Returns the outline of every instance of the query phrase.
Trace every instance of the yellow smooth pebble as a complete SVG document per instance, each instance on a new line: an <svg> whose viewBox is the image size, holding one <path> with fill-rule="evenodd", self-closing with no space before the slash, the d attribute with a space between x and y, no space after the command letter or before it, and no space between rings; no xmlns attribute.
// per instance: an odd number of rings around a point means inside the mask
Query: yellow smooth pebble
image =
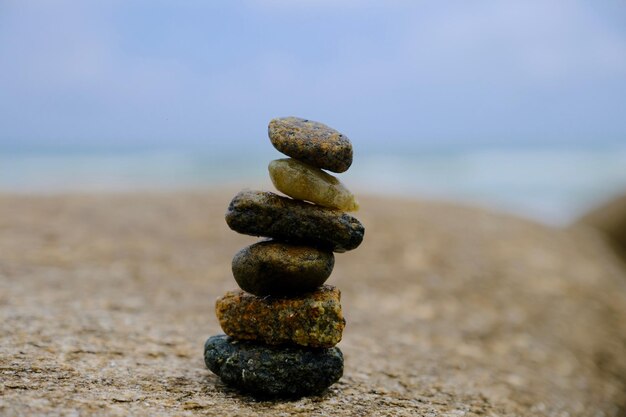
<svg viewBox="0 0 626 417"><path fill-rule="evenodd" d="M305 200L326 207L347 211L356 211L359 207L353 194L335 177L317 168L291 158L273 160L268 167L271 179L275 187L281 192L297 200Z"/></svg>

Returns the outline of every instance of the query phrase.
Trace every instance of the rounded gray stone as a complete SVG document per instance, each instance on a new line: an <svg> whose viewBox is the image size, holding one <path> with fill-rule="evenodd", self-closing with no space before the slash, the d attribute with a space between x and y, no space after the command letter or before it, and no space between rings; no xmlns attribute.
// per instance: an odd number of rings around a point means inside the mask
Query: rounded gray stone
<svg viewBox="0 0 626 417"><path fill-rule="evenodd" d="M338 173L344 172L352 165L353 153L352 145L348 137L324 124L310 120L296 117L285 117L271 120L268 127L269 138L276 149L288 156L316 167Z"/></svg>
<svg viewBox="0 0 626 417"><path fill-rule="evenodd" d="M241 289L258 296L275 295L294 295L312 291L321 286L329 278L334 266L334 256L332 251L272 241L263 241L244 248L235 255L232 262L232 271L235 279Z"/></svg>
<svg viewBox="0 0 626 417"><path fill-rule="evenodd" d="M354 217L341 211L279 196L270 192L252 191L242 191L235 196L229 205L226 215L226 222L232 230L248 235L269 237L286 242L329 249L335 252L343 252L354 249L360 245L363 239L365 231L363 225Z"/></svg>
<svg viewBox="0 0 626 417"><path fill-rule="evenodd" d="M226 384L257 397L271 397L296 398L304 396L320 394L331 385L339 380L343 374L343 356L339 348L318 349L302 348L289 346L273 347L255 343L237 341L225 335L211 336L204 344L204 357L206 366Z"/></svg>

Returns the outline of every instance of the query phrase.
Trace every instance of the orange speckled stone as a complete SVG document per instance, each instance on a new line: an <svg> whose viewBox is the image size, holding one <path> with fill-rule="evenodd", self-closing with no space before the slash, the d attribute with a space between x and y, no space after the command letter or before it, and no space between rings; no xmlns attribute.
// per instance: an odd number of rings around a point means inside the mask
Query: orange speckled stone
<svg viewBox="0 0 626 417"><path fill-rule="evenodd" d="M224 333L238 340L255 340L270 345L293 344L304 346L330 348L340 342L345 324L340 303L340 291L332 286L324 285L316 291L292 298L259 297L240 291L228 292L216 301L216 314Z"/></svg>
<svg viewBox="0 0 626 417"><path fill-rule="evenodd" d="M276 149L286 155L316 167L338 173L345 172L352 165L353 153L352 145L348 137L333 129L321 123L296 117L286 117L271 120L268 127L269 138Z"/></svg>

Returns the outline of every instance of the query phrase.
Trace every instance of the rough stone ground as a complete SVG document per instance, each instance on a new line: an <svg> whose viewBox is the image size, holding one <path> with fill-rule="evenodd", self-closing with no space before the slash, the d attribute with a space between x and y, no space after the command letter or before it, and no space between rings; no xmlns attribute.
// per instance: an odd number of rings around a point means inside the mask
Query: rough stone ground
<svg viewBox="0 0 626 417"><path fill-rule="evenodd" d="M625 194L602 205L579 220L580 225L591 227L600 231L606 235L613 248L622 258L626 264L626 194Z"/></svg>
<svg viewBox="0 0 626 417"><path fill-rule="evenodd" d="M131 195L0 196L0 416L64 415L141 416L250 415L409 416L626 416L626 272L599 234L581 227L559 230L484 210L427 202L404 202L362 197L362 209L356 216L366 225L366 238L358 250L337 256L336 268L328 283L340 287L347 326L341 346L346 360L345 376L324 395L290 402L259 402L226 388L203 364L202 347L207 336L221 333L212 307L216 298L236 286L229 269L232 256L242 247L256 240L228 230L223 215L234 192L135 194Z"/></svg>

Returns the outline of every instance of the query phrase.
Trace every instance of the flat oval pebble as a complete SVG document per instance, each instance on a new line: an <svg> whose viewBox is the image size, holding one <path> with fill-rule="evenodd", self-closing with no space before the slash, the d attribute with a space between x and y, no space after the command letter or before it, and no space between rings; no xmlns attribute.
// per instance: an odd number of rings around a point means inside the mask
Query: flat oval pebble
<svg viewBox="0 0 626 417"><path fill-rule="evenodd" d="M312 291L321 286L331 274L334 266L334 256L331 250L322 250L312 247L294 245L271 241L263 241L242 249L234 257L232 263L232 269L234 277L241 289L258 296L273 295L294 295Z"/></svg>
<svg viewBox="0 0 626 417"><path fill-rule="evenodd" d="M289 346L283 347L272 347L251 342L237 341L225 335L217 335L209 338L204 344L204 358L206 366L226 384L257 397L298 397L319 394L343 376L343 353L336 347L328 349L309 349Z"/></svg>
<svg viewBox="0 0 626 417"><path fill-rule="evenodd" d="M294 344L305 346L330 348L340 342L345 323L340 303L340 291L336 288L328 285L324 285L314 292L290 298L272 297L259 297L242 291L228 292L216 301L216 315L224 332L228 335L238 340L252 340L265 343L269 345Z"/></svg>
<svg viewBox="0 0 626 417"><path fill-rule="evenodd" d="M331 249L335 252L343 252L354 249L360 245L364 236L364 226L354 217L341 211L279 196L270 192L252 191L242 191L235 196L229 205L226 215L226 222L232 230L248 235L269 237L288 242Z"/></svg>
<svg viewBox="0 0 626 417"><path fill-rule="evenodd" d="M268 167L271 179L275 187L283 193L295 199L309 201L327 207L347 211L357 211L359 206L353 194L335 177L317 168L291 158L273 160Z"/></svg>
<svg viewBox="0 0 626 417"><path fill-rule="evenodd" d="M338 173L345 172L351 166L353 157L352 144L346 136L331 128L321 123L296 117L286 117L271 120L268 127L269 138L276 149L286 155L316 167Z"/></svg>

